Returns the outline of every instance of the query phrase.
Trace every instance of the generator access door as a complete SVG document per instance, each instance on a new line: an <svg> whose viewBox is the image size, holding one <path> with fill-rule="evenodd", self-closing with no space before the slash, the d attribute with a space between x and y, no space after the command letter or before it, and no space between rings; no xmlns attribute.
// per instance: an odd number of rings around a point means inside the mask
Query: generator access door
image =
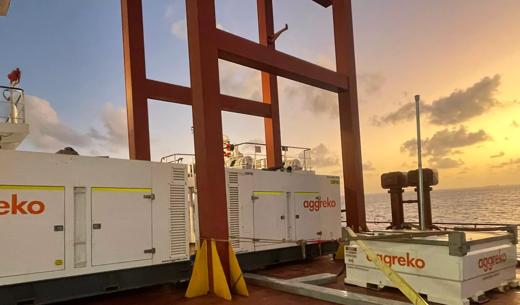
<svg viewBox="0 0 520 305"><path fill-rule="evenodd" d="M295 226L295 235L297 240L312 240L321 239L320 224L321 224L320 220L321 198L319 192L294 192L294 204Z"/></svg>
<svg viewBox="0 0 520 305"><path fill-rule="evenodd" d="M64 187L58 186L12 186L0 185L0 277L64 270L65 249L64 242L64 223Z"/></svg>
<svg viewBox="0 0 520 305"><path fill-rule="evenodd" d="M252 196L254 216L254 238L259 241L255 241L255 250L263 250L277 248L282 246L281 241L287 239L288 228L287 223L287 197L285 192L277 191L255 191Z"/></svg>
<svg viewBox="0 0 520 305"><path fill-rule="evenodd" d="M100 265L152 259L153 252L152 245L152 225L151 218L152 208L151 189L147 188L119 188L97 187L91 189L92 199L92 265Z"/></svg>

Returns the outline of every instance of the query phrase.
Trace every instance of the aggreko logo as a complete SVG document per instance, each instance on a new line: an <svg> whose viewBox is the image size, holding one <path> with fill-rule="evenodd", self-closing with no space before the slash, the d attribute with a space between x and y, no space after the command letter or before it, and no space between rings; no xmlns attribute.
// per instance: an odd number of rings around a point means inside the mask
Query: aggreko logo
<svg viewBox="0 0 520 305"><path fill-rule="evenodd" d="M306 200L303 202L303 206L311 211L319 211L321 207L325 208L330 207L336 207L336 201L334 200L330 200L327 196L327 200Z"/></svg>
<svg viewBox="0 0 520 305"><path fill-rule="evenodd" d="M16 215L20 214L21 215L31 214L34 215L42 214L45 210L46 206L42 201L36 201L38 200L30 201L25 200L23 201L18 201L18 194L12 194L11 198L11 202L5 201L0 201L0 216L9 214Z"/></svg>
<svg viewBox="0 0 520 305"><path fill-rule="evenodd" d="M426 263L423 259L419 258L414 258L407 252L405 256L390 255L380 254L376 254L382 262L391 267L395 265L419 269L425 269ZM368 261L372 261L368 255L366 257Z"/></svg>
<svg viewBox="0 0 520 305"><path fill-rule="evenodd" d="M493 270L494 266L503 263L507 261L507 255L499 250L497 254L489 256L479 259L478 264L479 269L483 269L485 272Z"/></svg>

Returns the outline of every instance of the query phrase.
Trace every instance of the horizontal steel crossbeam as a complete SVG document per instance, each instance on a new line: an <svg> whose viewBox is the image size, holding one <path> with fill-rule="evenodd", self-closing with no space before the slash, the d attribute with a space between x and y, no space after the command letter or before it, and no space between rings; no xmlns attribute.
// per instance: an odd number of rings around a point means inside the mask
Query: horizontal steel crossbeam
<svg viewBox="0 0 520 305"><path fill-rule="evenodd" d="M335 92L344 92L348 90L348 80L347 76L342 74L308 62L293 56L284 53L222 30L217 30L217 38L219 53L219 58L238 64L266 72L323 89Z"/></svg>

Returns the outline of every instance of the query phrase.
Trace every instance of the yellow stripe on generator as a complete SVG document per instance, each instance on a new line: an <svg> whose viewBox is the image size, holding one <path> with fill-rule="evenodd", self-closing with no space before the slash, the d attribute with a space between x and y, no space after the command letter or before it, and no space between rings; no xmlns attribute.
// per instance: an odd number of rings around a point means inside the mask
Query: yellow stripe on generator
<svg viewBox="0 0 520 305"><path fill-rule="evenodd" d="M286 193L285 192L277 191L256 191L252 193L254 194L252 195L257 196L282 196Z"/></svg>
<svg viewBox="0 0 520 305"><path fill-rule="evenodd" d="M36 190L57 191L62 191L66 188L63 186L46 186L26 185L0 185L0 190Z"/></svg>
<svg viewBox="0 0 520 305"><path fill-rule="evenodd" d="M110 187L92 187L92 191L95 192L131 192L144 193L148 193L152 192L152 189L150 188L128 188Z"/></svg>

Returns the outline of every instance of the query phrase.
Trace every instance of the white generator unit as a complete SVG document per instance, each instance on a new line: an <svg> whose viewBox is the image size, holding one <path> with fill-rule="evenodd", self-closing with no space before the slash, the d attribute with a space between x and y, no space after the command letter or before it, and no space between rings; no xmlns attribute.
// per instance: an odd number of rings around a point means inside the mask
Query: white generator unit
<svg viewBox="0 0 520 305"><path fill-rule="evenodd" d="M5 174L0 177L0 268L0 305L43 304L128 289L187 280L191 274L190 241L196 241L198 218L196 206L196 191L193 174L188 174L189 165L174 163L162 163L70 155L0 150L0 167ZM232 244L244 269L249 270L281 262L288 262L335 252L341 233L341 212L339 176L319 176L311 171L298 171L292 172L237 169L226 169L229 233Z"/></svg>
<svg viewBox="0 0 520 305"><path fill-rule="evenodd" d="M516 227L509 227L506 232L497 231L489 232L474 232L450 231L443 235L430 236L407 239L388 238L377 240L377 236L387 236L404 231L391 231L376 233L372 235L359 235L384 263L400 274L416 291L427 296L428 301L450 305L470 305L470 300L480 302L485 300L485 292L495 288L504 289L517 286L516 275L517 253L516 247L517 239ZM345 249L346 276L345 283L364 287L382 288L386 286L395 287L356 244L352 241Z"/></svg>
<svg viewBox="0 0 520 305"><path fill-rule="evenodd" d="M37 304L63 299L68 292L78 297L109 291L133 288L143 285L187 279L190 272L188 231L189 217L187 204L186 165L42 153L23 152L0 150L0 167L3 173L0 178L0 304L16 304L21 301L32 301ZM45 282L54 279L65 279L60 290L46 289ZM37 288L11 285L33 282L44 283ZM177 269L175 262L182 262ZM154 266L165 266L162 270Z"/></svg>
<svg viewBox="0 0 520 305"><path fill-rule="evenodd" d="M318 246L328 244L334 250L341 235L341 209L339 177L317 175L311 171L301 171L289 172L258 170L226 169L229 233L232 245L241 258L241 253L250 253L295 247L298 255L303 251L297 247L304 247L310 245ZM277 261L287 261L287 257L278 257ZM305 250L302 255L306 257Z"/></svg>
<svg viewBox="0 0 520 305"><path fill-rule="evenodd" d="M336 176L317 175L314 171L275 171L256 169L248 169L226 168L226 179L229 235L231 243L243 270L253 270L277 263L293 261L335 253L341 236L341 217L340 178ZM197 243L199 239L198 222L198 210L196 200L196 177L192 172L188 178L190 217L192 221L190 227L190 243Z"/></svg>

